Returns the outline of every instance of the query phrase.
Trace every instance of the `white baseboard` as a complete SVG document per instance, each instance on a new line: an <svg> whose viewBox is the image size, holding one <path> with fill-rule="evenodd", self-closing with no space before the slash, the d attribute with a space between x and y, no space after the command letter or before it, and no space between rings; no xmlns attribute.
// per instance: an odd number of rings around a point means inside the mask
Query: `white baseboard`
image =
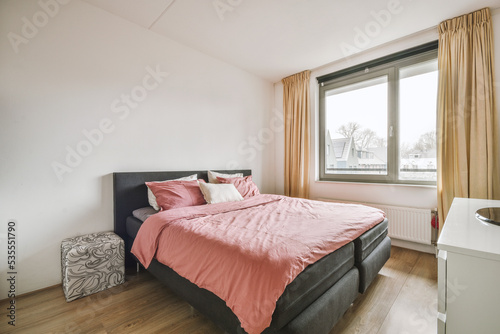
<svg viewBox="0 0 500 334"><path fill-rule="evenodd" d="M433 245L429 245L417 243L409 241L392 238L391 239L391 244L394 246L410 249L432 254L436 254L436 247Z"/></svg>

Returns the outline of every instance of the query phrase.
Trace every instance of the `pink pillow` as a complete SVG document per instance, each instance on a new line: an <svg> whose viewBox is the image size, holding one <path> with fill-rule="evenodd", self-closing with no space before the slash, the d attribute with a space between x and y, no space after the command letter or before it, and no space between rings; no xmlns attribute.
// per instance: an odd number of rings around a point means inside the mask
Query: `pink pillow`
<svg viewBox="0 0 500 334"><path fill-rule="evenodd" d="M240 193L244 199L261 194L260 193L259 190L255 183L252 180L252 175L245 177L225 178L217 177L218 183L229 183L233 184Z"/></svg>
<svg viewBox="0 0 500 334"><path fill-rule="evenodd" d="M182 207L201 205L206 203L199 186L198 181L194 180L195 181L178 181L156 182L146 182L146 184L151 190L155 196L161 211ZM199 180L200 182L204 182L203 180Z"/></svg>

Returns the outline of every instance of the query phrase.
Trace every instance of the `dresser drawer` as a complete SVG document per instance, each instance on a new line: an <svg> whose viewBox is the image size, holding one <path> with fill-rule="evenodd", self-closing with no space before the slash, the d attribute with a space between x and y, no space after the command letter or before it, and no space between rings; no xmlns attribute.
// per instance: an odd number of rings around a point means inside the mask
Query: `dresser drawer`
<svg viewBox="0 0 500 334"><path fill-rule="evenodd" d="M447 251L439 250L438 255L438 312L442 314L446 314L446 307L447 275Z"/></svg>
<svg viewBox="0 0 500 334"><path fill-rule="evenodd" d="M446 334L446 315L442 313L438 312L437 321L437 334Z"/></svg>

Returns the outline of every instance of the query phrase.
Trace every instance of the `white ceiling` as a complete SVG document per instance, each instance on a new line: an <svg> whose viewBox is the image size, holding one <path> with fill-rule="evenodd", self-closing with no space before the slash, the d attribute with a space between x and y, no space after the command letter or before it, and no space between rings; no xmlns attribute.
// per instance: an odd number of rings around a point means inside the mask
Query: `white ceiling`
<svg viewBox="0 0 500 334"><path fill-rule="evenodd" d="M140 0L84 0L91 4L204 53L227 62L272 82L278 82L284 77L308 69L312 69L335 61L348 55L346 50L352 47L361 51L438 25L441 21L486 7L495 8L500 7L500 0Z"/></svg>

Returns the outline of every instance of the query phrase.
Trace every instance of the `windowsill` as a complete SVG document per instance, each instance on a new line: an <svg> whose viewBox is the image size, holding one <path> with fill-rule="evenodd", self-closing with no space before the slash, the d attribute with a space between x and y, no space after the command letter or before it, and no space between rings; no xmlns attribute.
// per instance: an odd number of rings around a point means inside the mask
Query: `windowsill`
<svg viewBox="0 0 500 334"><path fill-rule="evenodd" d="M321 184L341 184L357 186L368 186L395 187L399 187L422 188L437 189L437 185L429 185L411 184L391 183L387 183L365 182L358 182L336 181L331 181L315 180L314 183Z"/></svg>

